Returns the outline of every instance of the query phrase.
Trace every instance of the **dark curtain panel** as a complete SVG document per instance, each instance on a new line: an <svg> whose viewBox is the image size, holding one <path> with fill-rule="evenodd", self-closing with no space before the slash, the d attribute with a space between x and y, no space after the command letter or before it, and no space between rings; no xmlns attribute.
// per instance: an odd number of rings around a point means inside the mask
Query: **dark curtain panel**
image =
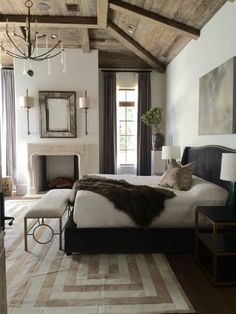
<svg viewBox="0 0 236 314"><path fill-rule="evenodd" d="M14 73L13 69L2 69L1 72L2 101L1 115L2 117L2 158L4 163L5 160L5 165L3 164L3 171L5 170L7 176L11 176L16 184L16 131L15 108L15 96L14 77Z"/></svg>
<svg viewBox="0 0 236 314"><path fill-rule="evenodd" d="M151 106L151 93L150 72L140 72L138 75L138 130L137 164L137 175L151 175L151 146L152 140L151 138L152 134L151 127L144 124L141 119L142 114L149 110Z"/></svg>
<svg viewBox="0 0 236 314"><path fill-rule="evenodd" d="M117 146L117 134L116 127L117 129L116 116L116 72L104 72L104 110L103 123L104 127L103 140L103 154L102 169L101 169L103 173L112 174L116 174Z"/></svg>

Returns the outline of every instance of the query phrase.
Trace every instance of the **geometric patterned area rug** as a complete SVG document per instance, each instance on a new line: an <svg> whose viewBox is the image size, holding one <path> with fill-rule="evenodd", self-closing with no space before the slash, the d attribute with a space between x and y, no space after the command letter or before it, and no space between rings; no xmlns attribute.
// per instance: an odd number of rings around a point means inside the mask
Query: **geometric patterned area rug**
<svg viewBox="0 0 236 314"><path fill-rule="evenodd" d="M72 314L142 314L175 313L195 313L189 301L171 269L169 264L164 255L160 254L114 254L78 255L66 256L63 252L58 250L58 239L57 235L49 244L39 244L29 237L28 246L29 252L24 252L23 217L26 212L36 201L23 199L15 201L11 200L6 201L5 208L6 214L15 216L14 226L10 227L6 226L5 246L6 250L7 285L9 314L18 314L22 313L37 314L63 313ZM42 241L48 238L48 230L39 230L37 235ZM52 219L50 225L56 228Z"/></svg>

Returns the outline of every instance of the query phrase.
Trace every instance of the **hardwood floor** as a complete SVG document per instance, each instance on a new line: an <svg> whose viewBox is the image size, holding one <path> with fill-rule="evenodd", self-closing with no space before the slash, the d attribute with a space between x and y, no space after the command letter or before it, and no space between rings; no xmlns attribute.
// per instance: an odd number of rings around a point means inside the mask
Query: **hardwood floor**
<svg viewBox="0 0 236 314"><path fill-rule="evenodd" d="M175 274L186 293L198 314L236 314L236 286L218 287L213 286L194 260L194 256L190 254L166 254L168 260Z"/></svg>

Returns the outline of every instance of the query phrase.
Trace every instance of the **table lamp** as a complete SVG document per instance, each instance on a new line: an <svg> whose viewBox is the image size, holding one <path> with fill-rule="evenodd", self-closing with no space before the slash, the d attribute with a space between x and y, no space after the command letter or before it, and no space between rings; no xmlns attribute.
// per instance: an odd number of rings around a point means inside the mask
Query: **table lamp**
<svg viewBox="0 0 236 314"><path fill-rule="evenodd" d="M162 151L161 158L167 161L166 169L168 165L168 162L170 162L171 159L180 159L181 157L181 150L180 146L162 146Z"/></svg>
<svg viewBox="0 0 236 314"><path fill-rule="evenodd" d="M229 193L226 205L231 208L235 208L236 210L236 154L234 153L223 153L222 155L221 168L220 179L222 180L229 181L231 182L230 186Z"/></svg>

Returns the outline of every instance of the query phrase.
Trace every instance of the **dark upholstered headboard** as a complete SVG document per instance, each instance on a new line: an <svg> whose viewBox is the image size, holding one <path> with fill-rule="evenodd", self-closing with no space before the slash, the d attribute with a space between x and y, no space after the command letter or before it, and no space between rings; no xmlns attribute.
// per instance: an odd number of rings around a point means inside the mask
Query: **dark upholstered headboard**
<svg viewBox="0 0 236 314"><path fill-rule="evenodd" d="M220 175L221 163L222 153L236 153L236 150L221 146L209 145L211 146L191 147L185 147L182 158L181 162L183 165L194 161L196 162L195 168L193 174L202 178L206 180L221 186L228 190L229 188L229 182L220 180Z"/></svg>

